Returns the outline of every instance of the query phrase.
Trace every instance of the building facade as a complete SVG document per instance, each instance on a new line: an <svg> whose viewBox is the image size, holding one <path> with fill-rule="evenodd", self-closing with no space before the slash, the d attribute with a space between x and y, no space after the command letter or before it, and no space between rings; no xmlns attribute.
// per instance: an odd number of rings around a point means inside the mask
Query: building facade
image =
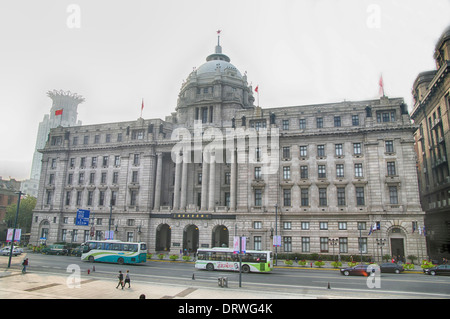
<svg viewBox="0 0 450 319"><path fill-rule="evenodd" d="M435 259L450 258L450 173L449 169L450 133L450 118L449 114L450 104L450 27L444 31L436 45L434 55L436 63L436 70L423 72L418 75L413 85L414 107L411 116L418 128L415 134L418 162L418 173L422 207L426 211L425 228L430 255Z"/></svg>
<svg viewBox="0 0 450 319"><path fill-rule="evenodd" d="M103 238L107 230L113 230L116 239L146 242L151 251L194 251L200 247L230 246L235 235L247 237L247 248L273 250L274 237L281 244L277 251L285 253L359 255L380 259L382 253L401 257L426 255L425 237L413 232L414 225L423 224L424 213L420 207L412 124L403 99L383 97L375 100L286 107L262 108L254 104L253 88L247 83L247 75L240 73L218 43L214 53L183 82L175 111L164 120L139 118L135 121L73 127L59 127L52 130L46 145L41 151L43 155L38 201L34 212L31 243L64 241L80 243L91 238ZM91 222L89 226L74 225L77 208L91 209ZM62 140L56 145L52 140Z"/></svg>

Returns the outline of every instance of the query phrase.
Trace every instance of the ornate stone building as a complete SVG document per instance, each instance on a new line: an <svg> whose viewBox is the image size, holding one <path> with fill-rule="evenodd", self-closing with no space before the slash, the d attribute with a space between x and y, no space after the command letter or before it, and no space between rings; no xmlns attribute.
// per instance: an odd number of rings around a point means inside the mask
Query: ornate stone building
<svg viewBox="0 0 450 319"><path fill-rule="evenodd" d="M425 227L425 233L427 237L429 252L432 257L438 259L443 258L450 258L450 175L449 171L450 121L449 111L450 107L450 27L443 32L436 45L434 55L436 63L436 70L423 72L418 75L413 86L413 93L415 104L411 116L418 128L415 135L418 159L418 172L422 207L426 210Z"/></svg>
<svg viewBox="0 0 450 319"><path fill-rule="evenodd" d="M218 43L214 53L208 56L205 63L193 71L182 85L175 111L164 120L139 118L135 121L52 129L44 150L38 200L34 214L31 243L38 243L41 237L48 242L63 241L80 243L92 237L102 238L108 229L114 230L115 238L123 240L146 241L151 251L195 251L198 247L230 246L234 235L246 235L249 249L273 249L274 238L281 236L278 252L311 254L360 255L380 258L381 252L398 256L425 255L425 238L412 233L415 223L423 224L423 212L420 207L412 125L403 99L383 97L375 100L272 108L262 108L254 105L253 89L244 75L233 65ZM78 226L74 224L77 208L91 209L91 226ZM60 137L64 143L56 145L50 141Z"/></svg>

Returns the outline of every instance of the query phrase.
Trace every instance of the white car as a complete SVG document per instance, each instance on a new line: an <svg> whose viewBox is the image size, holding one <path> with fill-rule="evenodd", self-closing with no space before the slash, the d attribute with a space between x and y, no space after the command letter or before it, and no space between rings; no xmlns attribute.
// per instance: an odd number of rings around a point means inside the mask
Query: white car
<svg viewBox="0 0 450 319"><path fill-rule="evenodd" d="M0 254L4 256L6 256L10 255L10 247L5 247L2 249L0 249ZM14 256L20 255L21 253L20 251L15 248L14 248L12 253L13 253Z"/></svg>

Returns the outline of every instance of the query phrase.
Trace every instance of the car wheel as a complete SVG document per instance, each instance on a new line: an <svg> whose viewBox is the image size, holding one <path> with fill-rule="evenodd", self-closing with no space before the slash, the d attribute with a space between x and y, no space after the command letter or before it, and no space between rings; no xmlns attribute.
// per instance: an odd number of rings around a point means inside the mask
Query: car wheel
<svg viewBox="0 0 450 319"><path fill-rule="evenodd" d="M437 275L435 274L437 273L433 270L429 272L431 273L430 274L433 276Z"/></svg>
<svg viewBox="0 0 450 319"><path fill-rule="evenodd" d="M400 273L400 270L399 269L395 269L395 273L398 274Z"/></svg>
<svg viewBox="0 0 450 319"><path fill-rule="evenodd" d="M210 263L208 263L206 267L206 270L211 271L215 270L214 269L214 265Z"/></svg>
<svg viewBox="0 0 450 319"><path fill-rule="evenodd" d="M243 265L242 267L242 271L245 273L249 273L250 271L250 267L247 265Z"/></svg>
<svg viewBox="0 0 450 319"><path fill-rule="evenodd" d="M344 275L347 276L351 275L350 274L349 271L344 271Z"/></svg>

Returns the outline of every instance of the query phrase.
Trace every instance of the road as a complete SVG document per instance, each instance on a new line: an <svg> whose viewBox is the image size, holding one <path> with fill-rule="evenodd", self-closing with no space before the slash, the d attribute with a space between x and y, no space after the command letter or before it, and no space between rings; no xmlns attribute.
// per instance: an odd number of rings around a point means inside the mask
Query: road
<svg viewBox="0 0 450 319"><path fill-rule="evenodd" d="M344 277L336 270L290 268L278 267L271 273L262 274L258 273L242 274L242 287L254 289L257 298L257 291L276 291L289 293L310 294L320 295L321 291L334 292L343 298L350 298L355 295L369 298L375 296L385 298L417 298L450 299L450 276L429 276L415 273L391 274L383 274L375 278L369 278L357 276ZM217 287L217 277L228 277L229 287L239 288L239 273L218 271L211 272L194 269L193 263L176 262L151 260L139 265L124 265L82 262L79 257L45 255L32 253L27 256L30 262L30 271L34 272L59 273L66 273L69 265L78 265L85 274L89 269L90 275L105 279L110 278L115 281L119 270L125 271L129 269L134 281L192 285L194 281L196 285Z"/></svg>

